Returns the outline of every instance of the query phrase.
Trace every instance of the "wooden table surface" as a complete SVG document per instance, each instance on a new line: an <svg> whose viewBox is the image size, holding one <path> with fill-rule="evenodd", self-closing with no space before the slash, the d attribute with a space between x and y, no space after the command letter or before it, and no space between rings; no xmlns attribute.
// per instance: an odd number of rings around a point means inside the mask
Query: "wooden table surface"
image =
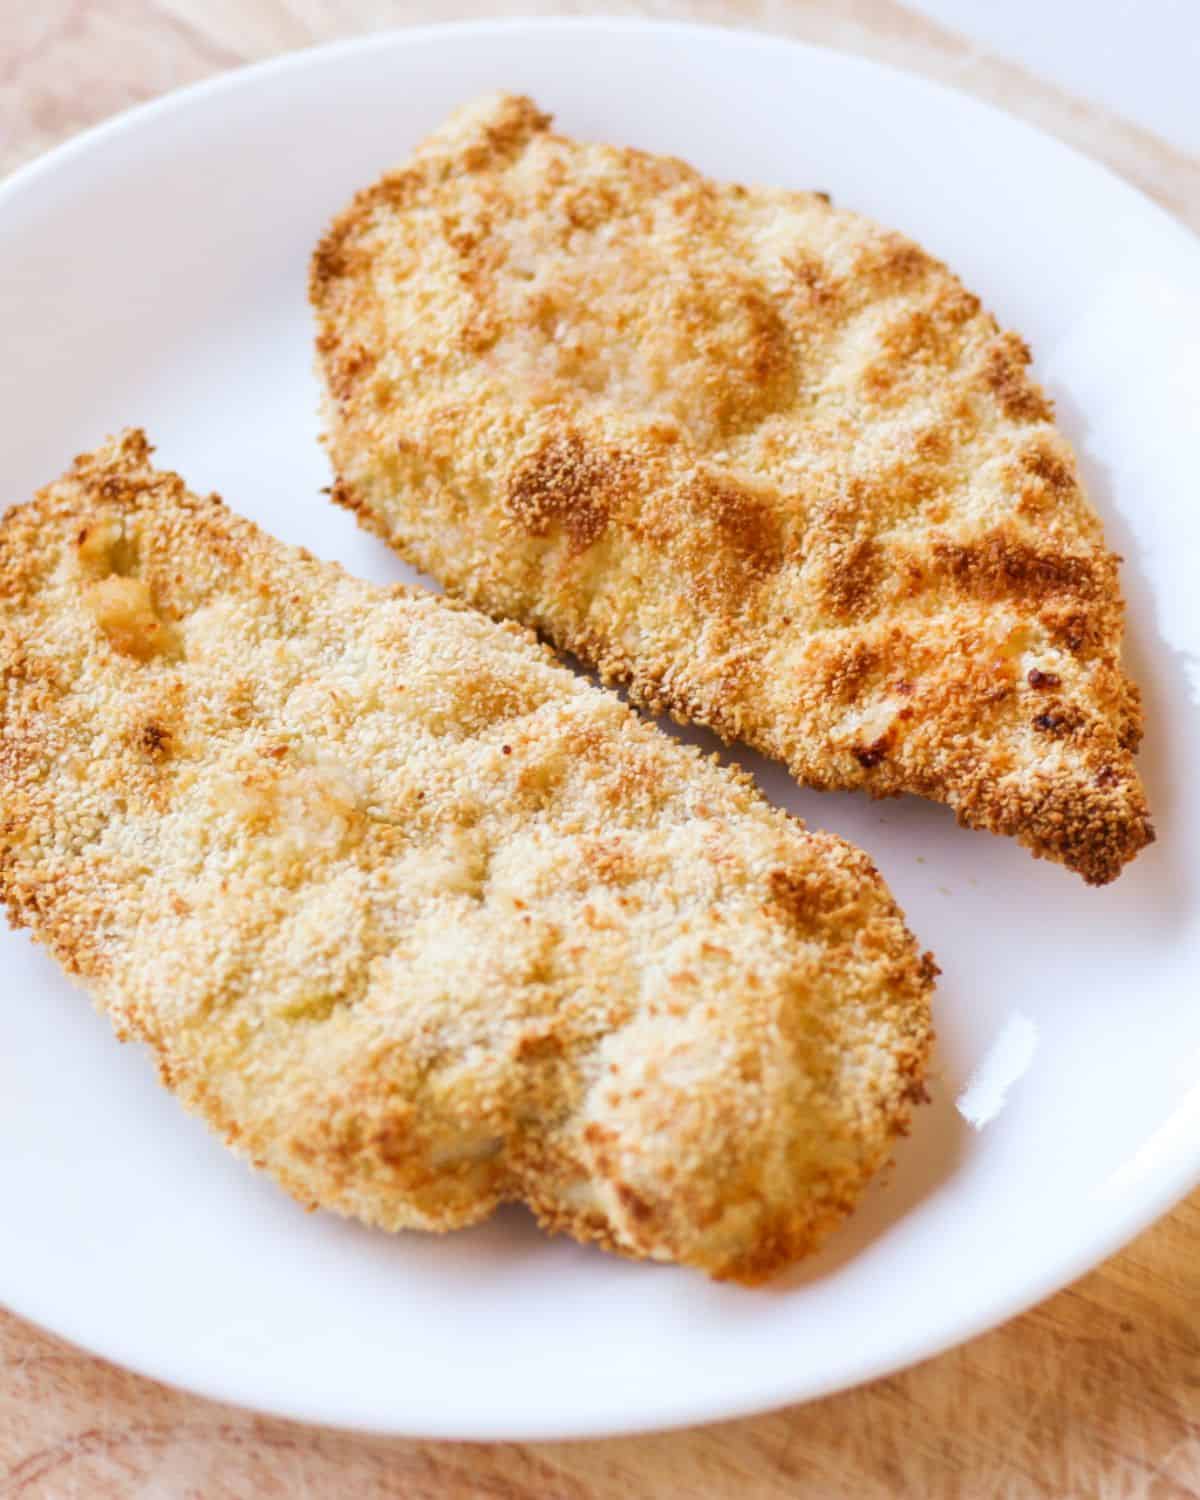
<svg viewBox="0 0 1200 1500"><path fill-rule="evenodd" d="M115 1498L210 1500L342 1496L364 1500L633 1500L637 1497L916 1497L996 1500L1045 1495L1164 1500L1200 1496L1200 1198L1198 1194L1102 1269L1010 1325L924 1365L855 1392L756 1419L654 1437L556 1445L442 1444L364 1439L252 1416L167 1389L80 1353L0 1310L0 1500L107 1500ZM513 13L629 12L755 25L888 60L991 99L1106 162L1193 226L1200 229L1200 160L1039 81L889 0L665 0L656 3L438 3L434 0L0 0L0 173L120 109L236 64L327 39L410 22Z"/></svg>

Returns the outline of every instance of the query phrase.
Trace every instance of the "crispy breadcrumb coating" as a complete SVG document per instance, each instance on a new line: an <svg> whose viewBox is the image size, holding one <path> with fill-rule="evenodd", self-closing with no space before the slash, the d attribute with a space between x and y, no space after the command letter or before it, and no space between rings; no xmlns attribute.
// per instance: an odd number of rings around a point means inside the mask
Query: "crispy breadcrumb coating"
<svg viewBox="0 0 1200 1500"><path fill-rule="evenodd" d="M927 1063L933 973L867 856L768 807L747 779L680 745L562 666L527 633L430 594L374 588L279 542L151 464L145 436L134 431L94 453L0 524L0 889L13 922L28 925L110 1016L120 1036L148 1042L165 1083L239 1151L302 1200L385 1227L446 1230L482 1219L502 1200L525 1200L545 1226L614 1249L753 1283L813 1249L849 1210L908 1124Z"/></svg>
<svg viewBox="0 0 1200 1500"><path fill-rule="evenodd" d="M530 624L651 709L702 722L779 759L810 786L917 794L949 803L964 824L1014 836L1032 850L1103 884L1154 837L1132 753L1141 735L1139 696L1118 661L1124 620L1116 568L1044 393L1027 375L1029 354L944 267L911 242L813 194L715 184L678 160L560 138L530 100L497 95L459 113L401 168L358 195L320 243L311 271L336 499L449 590L493 614Z"/></svg>

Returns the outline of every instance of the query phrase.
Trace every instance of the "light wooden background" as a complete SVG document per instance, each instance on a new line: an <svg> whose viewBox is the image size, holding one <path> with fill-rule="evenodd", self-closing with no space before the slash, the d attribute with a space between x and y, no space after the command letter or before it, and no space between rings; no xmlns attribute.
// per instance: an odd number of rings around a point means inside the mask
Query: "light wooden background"
<svg viewBox="0 0 1200 1500"><path fill-rule="evenodd" d="M1032 1495L1158 1500L1200 1497L1200 1199L1198 1194L1112 1262L1037 1310L960 1350L862 1390L758 1419L656 1437L559 1445L439 1444L361 1439L256 1417L174 1392L92 1359L0 1311L0 1500L251 1500L325 1500L628 1500L808 1497L1021 1500ZM1200 229L1200 164L1147 133L1068 97L888 0L666 0L596 5L478 0L448 5L418 0L0 0L0 172L125 106L240 63L326 39L408 22L499 14L605 10L756 25L891 61L987 97L1103 160Z"/></svg>

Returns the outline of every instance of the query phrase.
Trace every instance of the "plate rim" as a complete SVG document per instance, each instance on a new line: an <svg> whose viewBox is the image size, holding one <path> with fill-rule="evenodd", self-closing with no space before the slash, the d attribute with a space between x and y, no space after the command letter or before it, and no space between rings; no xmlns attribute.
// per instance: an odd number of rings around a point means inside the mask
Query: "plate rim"
<svg viewBox="0 0 1200 1500"><path fill-rule="evenodd" d="M913 1336L887 1353L848 1362L833 1379L793 1376L747 1383L739 1397L662 1399L650 1411L617 1419L610 1409L586 1421L572 1419L569 1427L454 1419L415 1426L331 1413L324 1402L266 1401L229 1365L222 1377L176 1372L174 1359L160 1363L123 1349L118 1338L99 1348L72 1334L69 1327L13 1307L0 1289L0 1307L77 1349L175 1389L263 1415L367 1435L439 1440L547 1442L666 1431L757 1415L832 1395L926 1362L1009 1321L1062 1290L1113 1256L1200 1186L1200 1141L1190 1151L1181 1146L1148 1174L1132 1208L1111 1214L1086 1243L1051 1260L1017 1292L988 1301L975 1316ZM228 90L254 87L260 80L348 55L424 43L516 32L653 32L704 38L746 50L791 50L815 60L830 57L870 75L882 73L941 99L954 108L981 111L1103 181L1106 188L1129 197L1189 254L1200 255L1200 237L1136 185L1074 145L975 94L890 62L756 28L609 14L577 16L517 16L402 25L296 49L234 67L125 108L18 166L0 181L0 224L15 198L69 164L168 113L185 109ZM1200 1086L1186 1097L1200 1104Z"/></svg>

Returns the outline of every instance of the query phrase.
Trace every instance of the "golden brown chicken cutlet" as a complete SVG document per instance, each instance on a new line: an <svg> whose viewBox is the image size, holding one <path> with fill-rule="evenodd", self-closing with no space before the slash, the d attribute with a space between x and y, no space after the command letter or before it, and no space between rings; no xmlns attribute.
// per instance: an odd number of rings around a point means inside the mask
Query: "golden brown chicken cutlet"
<svg viewBox="0 0 1200 1500"><path fill-rule="evenodd" d="M300 1200L386 1227L447 1230L483 1219L503 1200L525 1200L545 1226L615 1250L754 1283L814 1249L850 1209L909 1123L928 1060L933 969L866 855L769 807L746 778L677 743L556 662L528 633L427 593L372 587L277 541L152 464L145 437L133 431L92 454L0 524L0 889L13 922L29 926L127 1037L148 1043L167 1087Z"/></svg>
<svg viewBox="0 0 1200 1500"><path fill-rule="evenodd" d="M1143 730L1138 692L1119 664L1124 618L1116 565L1021 339L1003 330L947 269L913 243L813 194L716 184L679 160L563 138L530 100L499 95L459 112L401 167L358 195L318 246L311 273L336 499L459 598L532 626L650 708L704 724L782 760L800 780L817 787L917 794L949 803L963 823L1009 835L1099 885L1154 838L1133 755Z"/></svg>

